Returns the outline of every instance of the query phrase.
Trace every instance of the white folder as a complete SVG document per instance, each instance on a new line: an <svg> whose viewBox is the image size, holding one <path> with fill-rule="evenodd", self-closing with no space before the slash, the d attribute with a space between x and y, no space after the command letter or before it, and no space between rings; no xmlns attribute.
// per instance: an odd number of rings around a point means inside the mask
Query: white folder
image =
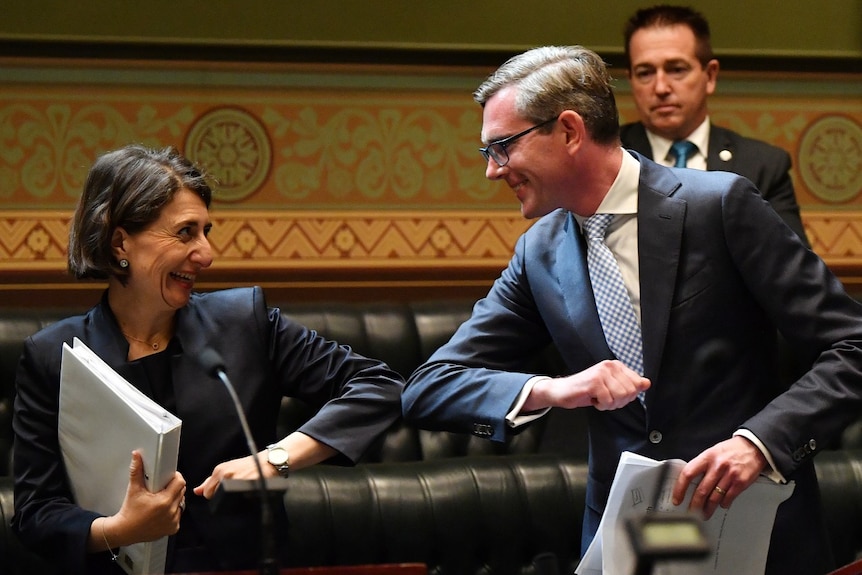
<svg viewBox="0 0 862 575"><path fill-rule="evenodd" d="M114 515L121 507L128 487L131 452L136 449L142 453L147 488L153 492L163 489L172 478L176 470L181 427L181 421L144 394L116 372L76 337L71 347L63 343L59 406L59 444L76 503L83 508L107 515ZM135 544L120 548L118 563L129 575L164 574L168 536L154 541Z"/></svg>

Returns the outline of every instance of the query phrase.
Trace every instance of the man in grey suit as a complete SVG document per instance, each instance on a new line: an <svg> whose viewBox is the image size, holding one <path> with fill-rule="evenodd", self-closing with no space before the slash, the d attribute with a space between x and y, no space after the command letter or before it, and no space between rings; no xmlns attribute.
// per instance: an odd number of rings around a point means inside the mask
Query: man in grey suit
<svg viewBox="0 0 862 575"><path fill-rule="evenodd" d="M411 376L401 398L406 419L424 428L451 430L501 440L554 408L586 410L589 418L590 468L582 546L585 550L598 528L619 457L626 450L657 459L680 458L688 462L672 490L677 505L689 486L696 485L690 506L709 517L720 506L727 507L761 475L797 483L793 495L779 507L768 556L768 574L820 575L832 567L820 511L813 456L836 438L862 408L862 310L825 265L774 212L748 180L731 173L667 168L620 146L618 115L609 75L599 56L578 46L538 48L512 58L487 79L473 96L483 107L482 139L487 178L505 181L519 199L523 216L540 219L518 240L509 265L449 341ZM793 384L782 384L774 360L777 328L812 367ZM532 358L551 343L565 361L568 375L553 378L534 372ZM609 232L587 246L581 230L600 220L610 220ZM605 297L614 286L623 291L614 302ZM618 271L592 263L608 263L606 246ZM630 339L621 346L616 336Z"/></svg>
<svg viewBox="0 0 862 575"><path fill-rule="evenodd" d="M790 174L791 162L789 154L780 148L711 124L709 119L707 101L716 88L720 62L712 56L709 24L703 15L688 7L659 5L637 11L627 22L624 32L627 72L640 121L622 126L620 135L624 147L635 150L665 165L684 165L689 168L727 171L743 175L752 181L763 196L788 225L808 244ZM684 159L672 149L673 142L691 142L694 146Z"/></svg>

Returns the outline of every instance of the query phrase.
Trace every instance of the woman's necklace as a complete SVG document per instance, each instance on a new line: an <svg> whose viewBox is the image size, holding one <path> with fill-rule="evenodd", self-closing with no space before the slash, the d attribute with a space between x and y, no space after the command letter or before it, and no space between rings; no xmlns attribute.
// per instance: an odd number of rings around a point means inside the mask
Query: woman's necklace
<svg viewBox="0 0 862 575"><path fill-rule="evenodd" d="M151 347L154 351L158 351L161 345L159 342L162 336L158 336L160 338L152 341L143 340L135 337L125 332L121 332L124 336L132 340L139 342Z"/></svg>

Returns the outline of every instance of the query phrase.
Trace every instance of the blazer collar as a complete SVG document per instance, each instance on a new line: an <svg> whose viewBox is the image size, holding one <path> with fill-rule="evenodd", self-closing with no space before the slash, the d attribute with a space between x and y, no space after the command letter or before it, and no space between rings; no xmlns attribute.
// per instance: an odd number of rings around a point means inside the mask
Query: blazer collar
<svg viewBox="0 0 862 575"><path fill-rule="evenodd" d="M94 329L92 335L92 345L109 365L116 366L116 371L146 394L152 396L149 383L139 362L129 362L127 358L129 346L108 303L107 291L106 289L99 304L90 310L88 319L99 329ZM200 329L196 329L196 325L190 325L189 316L191 312L188 305L177 311L176 329L174 339L164 353L174 353L174 361L181 355L184 349L193 350L201 349L206 343ZM179 379L200 376L201 368L193 361L180 362L179 369L174 376Z"/></svg>
<svg viewBox="0 0 862 575"><path fill-rule="evenodd" d="M656 379L667 334L667 327L679 265L686 208L686 202L673 196L682 185L671 169L661 166L639 154L632 153L642 163L638 191L638 242L642 324L645 377Z"/></svg>

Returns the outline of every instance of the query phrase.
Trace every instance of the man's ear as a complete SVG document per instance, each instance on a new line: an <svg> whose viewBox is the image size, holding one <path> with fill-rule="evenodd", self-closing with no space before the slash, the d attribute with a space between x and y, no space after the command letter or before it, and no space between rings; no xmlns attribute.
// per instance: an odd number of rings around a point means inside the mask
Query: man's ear
<svg viewBox="0 0 862 575"><path fill-rule="evenodd" d="M719 71L719 61L716 59L712 59L706 64L705 70L707 77L707 94L710 95L714 93L717 83L717 78Z"/></svg>
<svg viewBox="0 0 862 575"><path fill-rule="evenodd" d="M582 116L573 110L565 110L560 114L558 119L566 137L566 144L572 151L576 151L583 142L586 136L586 128Z"/></svg>

